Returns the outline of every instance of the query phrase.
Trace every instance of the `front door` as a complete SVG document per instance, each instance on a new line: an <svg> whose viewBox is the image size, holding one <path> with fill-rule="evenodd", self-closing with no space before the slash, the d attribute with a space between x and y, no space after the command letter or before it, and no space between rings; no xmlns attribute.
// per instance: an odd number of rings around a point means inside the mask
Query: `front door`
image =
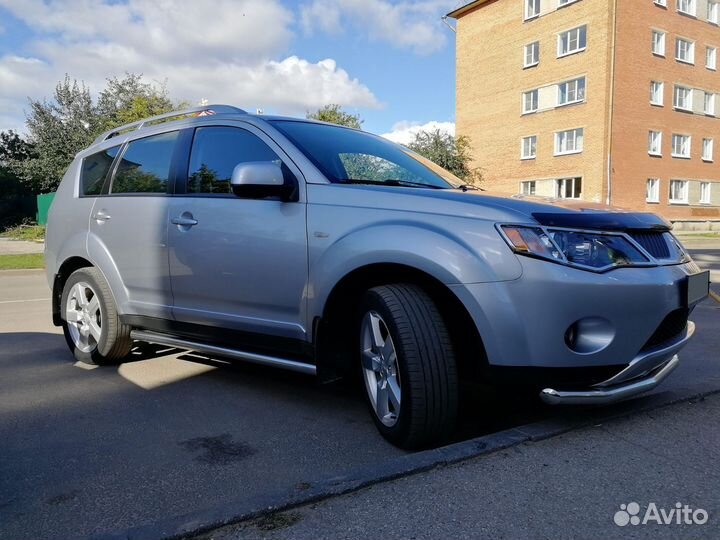
<svg viewBox="0 0 720 540"><path fill-rule="evenodd" d="M305 289L308 276L305 191L301 189L300 202L283 202L279 200L239 198L232 193L230 180L234 167L241 162L273 161L283 165L288 174L297 177L300 171L293 174L288 167L289 161L277 145L253 126L247 128L213 125L195 128L186 175L180 175L169 213L169 251L171 283L174 299L173 314L177 321L297 339L306 339L305 310Z"/></svg>

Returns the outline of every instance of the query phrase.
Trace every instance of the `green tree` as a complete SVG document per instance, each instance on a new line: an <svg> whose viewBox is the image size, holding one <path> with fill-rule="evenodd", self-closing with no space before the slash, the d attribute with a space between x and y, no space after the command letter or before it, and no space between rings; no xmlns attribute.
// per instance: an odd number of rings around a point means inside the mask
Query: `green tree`
<svg viewBox="0 0 720 540"><path fill-rule="evenodd" d="M479 185L483 179L482 170L478 167L473 167L470 140L467 136L461 136L455 137L440 130L421 131L416 134L414 140L408 145L410 149L449 171L469 184Z"/></svg>
<svg viewBox="0 0 720 540"><path fill-rule="evenodd" d="M23 179L37 193L49 192L55 189L75 154L89 145L98 127L98 120L89 90L83 83L79 83L66 75L56 86L52 100L30 100L30 111L26 120L30 143L35 147L35 154L27 160L16 164L22 172Z"/></svg>
<svg viewBox="0 0 720 540"><path fill-rule="evenodd" d="M306 118L326 122L340 125L356 129L360 129L363 122L359 115L355 115L345 112L339 104L330 104L322 107L316 111L307 113Z"/></svg>
<svg viewBox="0 0 720 540"><path fill-rule="evenodd" d="M154 85L143 81L142 75L126 73L124 78L120 79L116 77L107 80L106 88L99 94L97 103L96 112L100 120L100 131L106 131L110 129L146 118L169 112L176 109L173 103L168 97L165 83Z"/></svg>

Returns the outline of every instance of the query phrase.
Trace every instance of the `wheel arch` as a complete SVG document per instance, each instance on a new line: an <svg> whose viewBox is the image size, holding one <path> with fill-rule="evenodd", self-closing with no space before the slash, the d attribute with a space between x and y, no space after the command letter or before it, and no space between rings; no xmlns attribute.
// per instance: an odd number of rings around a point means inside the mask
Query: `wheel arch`
<svg viewBox="0 0 720 540"><path fill-rule="evenodd" d="M439 279L424 271L414 267L396 263L376 263L357 268L349 272L338 281L327 296L321 315L313 321L313 330L315 335L318 375L322 381L332 380L350 374L355 353L354 329L358 312L358 306L364 292L375 286L391 283L411 283L419 286L433 299L448 327L457 361L461 379L478 379L487 364L484 344L469 312L452 290Z"/></svg>
<svg viewBox="0 0 720 540"><path fill-rule="evenodd" d="M61 311L61 300L64 286L68 278L72 273L81 268L90 267L94 266L88 259L78 256L72 256L65 260L60 266L55 274L53 281L52 294L52 312L53 324L56 326L62 326Z"/></svg>

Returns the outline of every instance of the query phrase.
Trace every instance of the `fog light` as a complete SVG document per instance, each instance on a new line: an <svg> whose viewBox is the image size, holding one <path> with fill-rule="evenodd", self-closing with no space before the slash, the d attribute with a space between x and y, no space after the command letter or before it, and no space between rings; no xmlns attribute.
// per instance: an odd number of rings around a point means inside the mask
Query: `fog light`
<svg viewBox="0 0 720 540"><path fill-rule="evenodd" d="M565 344L573 351L580 354L589 354L599 352L608 346L614 338L615 334L615 330L612 324L608 320L598 317L587 317L579 320L569 326L565 333Z"/></svg>

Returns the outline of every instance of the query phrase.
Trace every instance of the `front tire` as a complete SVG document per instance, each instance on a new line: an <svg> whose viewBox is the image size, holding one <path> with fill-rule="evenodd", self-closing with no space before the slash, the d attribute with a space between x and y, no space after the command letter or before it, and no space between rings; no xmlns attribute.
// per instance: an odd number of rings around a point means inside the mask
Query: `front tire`
<svg viewBox="0 0 720 540"><path fill-rule="evenodd" d="M101 365L118 363L127 356L131 349L130 326L121 324L111 291L101 272L92 266L74 271L64 285L61 302L62 326L66 341L76 360L93 365Z"/></svg>
<svg viewBox="0 0 720 540"><path fill-rule="evenodd" d="M444 442L453 430L458 412L458 379L455 359L447 329L436 305L423 289L414 284L392 284L373 288L367 291L362 302L359 325L361 366L368 404L378 430L388 441L402 448L415 449Z"/></svg>

